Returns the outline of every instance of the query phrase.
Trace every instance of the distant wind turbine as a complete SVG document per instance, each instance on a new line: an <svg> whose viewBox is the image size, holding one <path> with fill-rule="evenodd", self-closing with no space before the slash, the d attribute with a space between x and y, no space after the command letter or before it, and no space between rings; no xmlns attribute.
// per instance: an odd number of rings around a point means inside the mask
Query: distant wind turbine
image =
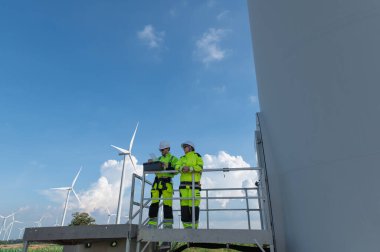
<svg viewBox="0 0 380 252"><path fill-rule="evenodd" d="M0 218L4 220L3 221L0 228L0 237L5 227L6 223L6 218L4 216L0 215Z"/></svg>
<svg viewBox="0 0 380 252"><path fill-rule="evenodd" d="M15 219L15 215L13 214L12 218L12 222L10 224L10 229L8 233L7 241L9 240L13 227L14 223L24 223L22 222L21 222Z"/></svg>
<svg viewBox="0 0 380 252"><path fill-rule="evenodd" d="M121 178L119 195L118 204L118 206L116 218L116 224L119 224L120 222L122 202L124 192L123 188L124 178L125 162L126 156L127 154L129 156L130 160L135 171L136 172L137 172L135 166L135 165L132 159L132 149L134 140L138 127L139 123L137 123L134 133L130 142L129 150L122 149L122 148L111 145L112 147L116 149L121 153L118 154L123 156L123 162Z"/></svg>
<svg viewBox="0 0 380 252"><path fill-rule="evenodd" d="M56 218L56 222L55 222L54 226L59 226L58 219L59 218Z"/></svg>
<svg viewBox="0 0 380 252"><path fill-rule="evenodd" d="M107 224L109 224L110 220L110 219L112 216L116 216L116 214L111 214L111 213L108 207L106 208L107 212L108 220L107 219Z"/></svg>
<svg viewBox="0 0 380 252"><path fill-rule="evenodd" d="M44 216L43 216L39 219L40 220L33 222L37 224L37 227L41 227L42 225L42 220L46 217Z"/></svg>
<svg viewBox="0 0 380 252"><path fill-rule="evenodd" d="M71 191L75 194L74 195L77 199L80 204L81 204L81 202L78 196L74 190L74 188L73 188L79 175L81 171L82 167L81 167L78 172L73 181L70 187L66 187L52 188L50 189L57 190L67 190L67 194L65 202L63 214L61 224L62 227L64 224L65 218L67 210L67 207Z"/></svg>
<svg viewBox="0 0 380 252"><path fill-rule="evenodd" d="M19 234L18 239L21 239L21 235L23 232L25 228L18 228L19 230Z"/></svg>
<svg viewBox="0 0 380 252"><path fill-rule="evenodd" d="M7 222L8 218L13 217L13 219L16 212L13 213L5 217L3 215L2 218L4 219L3 224L1 230L3 233L3 239L4 241L7 234L12 223L11 223L7 225Z"/></svg>

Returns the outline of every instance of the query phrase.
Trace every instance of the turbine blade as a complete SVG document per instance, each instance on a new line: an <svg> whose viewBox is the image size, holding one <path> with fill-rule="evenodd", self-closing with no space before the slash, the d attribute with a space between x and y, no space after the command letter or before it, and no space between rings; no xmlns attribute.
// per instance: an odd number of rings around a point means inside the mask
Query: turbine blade
<svg viewBox="0 0 380 252"><path fill-rule="evenodd" d="M73 188L76 181L81 171L82 167L81 167L78 172L72 183L72 186L71 187Z"/></svg>
<svg viewBox="0 0 380 252"><path fill-rule="evenodd" d="M59 187L57 188L51 188L49 189L56 190L69 190L72 188L70 187Z"/></svg>
<svg viewBox="0 0 380 252"><path fill-rule="evenodd" d="M110 146L116 149L122 153L123 154L128 154L131 152L129 151L124 149L113 145Z"/></svg>
<svg viewBox="0 0 380 252"><path fill-rule="evenodd" d="M138 128L139 122L138 122L136 126L135 130L130 143L129 151L131 154L132 150L133 144L136 133Z"/></svg>
<svg viewBox="0 0 380 252"><path fill-rule="evenodd" d="M78 196L74 190L72 190L72 191L80 204L81 205L82 204Z"/></svg>
<svg viewBox="0 0 380 252"><path fill-rule="evenodd" d="M107 206L106 209L109 216L111 214L109 208Z"/></svg>
<svg viewBox="0 0 380 252"><path fill-rule="evenodd" d="M132 159L131 155L129 155L130 159L131 162L135 172L137 173L137 171L134 163Z"/></svg>

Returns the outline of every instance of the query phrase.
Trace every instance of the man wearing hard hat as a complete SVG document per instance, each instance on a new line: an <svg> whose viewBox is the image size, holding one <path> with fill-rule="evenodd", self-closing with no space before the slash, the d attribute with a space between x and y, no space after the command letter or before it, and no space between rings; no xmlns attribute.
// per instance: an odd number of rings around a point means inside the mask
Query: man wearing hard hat
<svg viewBox="0 0 380 252"><path fill-rule="evenodd" d="M201 187L200 183L203 167L203 161L201 155L195 152L195 146L191 141L187 141L181 144L181 146L186 154L178 160L175 168L181 173L180 180L180 186L179 186L181 201L180 199L181 211L181 218L184 228L192 228L192 213L193 199L189 199L193 197L192 190L192 186L193 176L194 174L194 190L195 198L194 202L195 216L195 227L193 228L198 228L199 216L199 212L200 198L199 200ZM181 199L186 198L188 199Z"/></svg>
<svg viewBox="0 0 380 252"><path fill-rule="evenodd" d="M168 198L163 200L164 214L163 224L164 228L172 228L173 226L172 198L173 194L173 188L172 179L175 174L173 173L156 173L153 185L151 191L151 197L154 198ZM161 141L159 145L159 149L162 155L156 160L161 162L165 170L174 170L178 159L170 153L170 144L166 141ZM158 223L158 218L159 200L152 200L149 210L149 217L148 226L156 228Z"/></svg>

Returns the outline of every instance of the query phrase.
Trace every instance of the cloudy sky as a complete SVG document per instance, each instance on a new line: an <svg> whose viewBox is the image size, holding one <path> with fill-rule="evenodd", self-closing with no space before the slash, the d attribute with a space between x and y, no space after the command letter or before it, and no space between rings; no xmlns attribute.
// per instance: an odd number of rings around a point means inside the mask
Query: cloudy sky
<svg viewBox="0 0 380 252"><path fill-rule="evenodd" d="M7 215L18 210L16 218L29 226L44 216L43 225L52 225L61 218L64 196L48 188L69 186L81 166L83 167L75 188L82 201L81 207L73 199L67 217L68 222L72 211L88 211L96 217L98 224L107 221L106 208L116 211L121 164L121 160L110 144L127 148L137 122L140 122L133 150L133 156L139 171L151 152L159 156L158 143L164 139L172 143L172 153L179 157L183 154L179 144L186 140L194 141L197 151L203 156L207 167L239 167L256 165L254 144L255 114L259 108L246 0L227 0L99 1L23 1L0 1L0 168L1 172L0 195L0 215ZM231 174L203 174L203 185L210 187L252 185L256 179L253 173ZM131 167L127 163L126 203L129 197ZM223 201L215 202L222 207L234 203Z"/></svg>

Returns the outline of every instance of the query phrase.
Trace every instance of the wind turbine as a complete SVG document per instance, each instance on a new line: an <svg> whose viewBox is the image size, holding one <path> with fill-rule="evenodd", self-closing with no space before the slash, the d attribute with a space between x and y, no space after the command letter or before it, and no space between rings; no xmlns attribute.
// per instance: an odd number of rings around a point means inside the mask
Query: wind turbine
<svg viewBox="0 0 380 252"><path fill-rule="evenodd" d="M9 240L13 227L14 223L24 223L17 220L16 221L14 215L15 217L14 213L12 217L12 222L10 224L10 229L8 234L7 241Z"/></svg>
<svg viewBox="0 0 380 252"><path fill-rule="evenodd" d="M52 188L50 189L59 190L67 190L67 194L65 202L63 214L61 224L62 227L64 224L65 218L67 210L67 207L71 191L75 194L74 195L77 199L80 204L81 204L81 202L78 196L74 190L74 188L73 188L78 177L81 171L82 167L81 167L78 172L73 181L70 187L66 187Z"/></svg>
<svg viewBox="0 0 380 252"><path fill-rule="evenodd" d="M21 235L25 228L18 228L19 230L19 234L18 239L21 239Z"/></svg>
<svg viewBox="0 0 380 252"><path fill-rule="evenodd" d="M1 235L5 227L6 223L6 218L4 216L0 215L0 218L4 220L3 221L0 228L0 235Z"/></svg>
<svg viewBox="0 0 380 252"><path fill-rule="evenodd" d="M37 227L41 227L42 225L42 220L46 217L44 216L43 216L39 219L40 220L33 222L37 224Z"/></svg>
<svg viewBox="0 0 380 252"><path fill-rule="evenodd" d="M134 140L138 127L139 123L137 123L134 133L130 142L129 150L122 149L122 148L111 145L111 146L119 151L119 155L122 155L123 157L123 162L121 178L119 195L118 204L118 206L116 218L116 224L119 224L120 222L122 202L124 190L123 186L124 178L125 163L126 155L128 155L135 171L136 172L135 164L134 163L132 159L132 149Z"/></svg>
<svg viewBox="0 0 380 252"><path fill-rule="evenodd" d="M56 218L56 222L55 222L54 226L59 226L58 222L58 218Z"/></svg>
<svg viewBox="0 0 380 252"><path fill-rule="evenodd" d="M108 217L107 224L109 224L111 216L116 216L116 214L111 214L111 213L108 207L106 208Z"/></svg>
<svg viewBox="0 0 380 252"><path fill-rule="evenodd" d="M8 226L6 225L7 221L8 218L13 216L13 219L16 212L13 213L7 216L6 217L2 216L4 220L3 223L1 230L2 229L1 231L4 232L3 236L3 240L5 240L5 238L10 227L11 223Z"/></svg>

